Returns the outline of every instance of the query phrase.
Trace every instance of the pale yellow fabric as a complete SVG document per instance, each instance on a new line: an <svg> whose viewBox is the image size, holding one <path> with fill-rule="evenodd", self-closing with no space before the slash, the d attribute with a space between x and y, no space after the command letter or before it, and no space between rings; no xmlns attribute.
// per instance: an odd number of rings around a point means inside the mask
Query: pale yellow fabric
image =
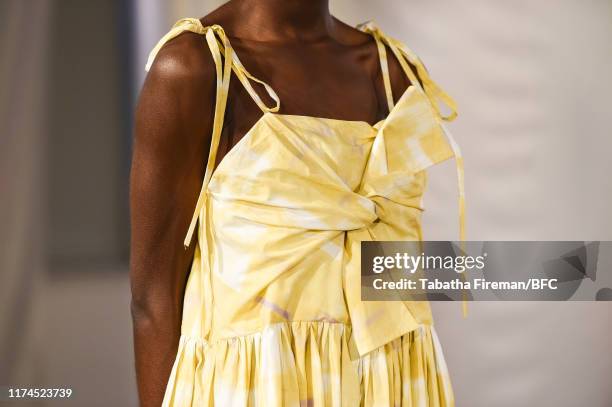
<svg viewBox="0 0 612 407"><path fill-rule="evenodd" d="M360 242L368 240L422 240L420 219L427 167L455 156L459 178L461 239L464 235L462 165L458 147L441 122L455 117L455 103L431 80L420 61L404 45L382 33L373 23L358 26L377 40L390 114L374 126L366 122L276 113L281 103L271 87L251 76L239 61L220 25L205 27L196 19L183 19L152 49L147 70L163 44L186 30L205 35L217 68L217 99L211 148L202 190L184 245L189 245L194 231L199 236L184 298L182 330L178 352L165 394L163 406L454 406L450 381L427 302L388 301L372 302L360 301ZM212 172L222 127L231 72L235 72L264 114ZM387 46L397 56L412 84L394 104L386 61ZM260 82L277 103L272 109L263 104L248 80ZM442 117L437 101L445 102L452 110L450 117ZM422 88L406 61L413 63L423 84Z"/></svg>

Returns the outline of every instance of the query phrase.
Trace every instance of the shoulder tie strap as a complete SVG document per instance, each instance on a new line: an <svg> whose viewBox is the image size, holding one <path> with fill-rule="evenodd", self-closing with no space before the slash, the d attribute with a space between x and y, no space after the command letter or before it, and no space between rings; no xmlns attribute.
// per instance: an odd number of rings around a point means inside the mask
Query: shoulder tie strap
<svg viewBox="0 0 612 407"><path fill-rule="evenodd" d="M453 121L457 116L457 103L435 83L429 75L420 58L409 49L401 42L387 35L372 21L368 21L357 26L357 28L373 36L377 44L385 88L390 109L392 109L394 104L391 90L386 50L384 45L388 46L396 57L403 70L410 80L412 84L422 89L430 101L433 108L439 118L446 121ZM439 105L439 101L443 102L451 109L451 113L445 116L441 112ZM416 67L418 78L411 68L407 61Z"/></svg>
<svg viewBox="0 0 612 407"><path fill-rule="evenodd" d="M374 38L375 39L378 51L379 59L387 101L389 111L393 111L395 104L392 92L389 70L386 48L384 44L379 35L372 33Z"/></svg>
<svg viewBox="0 0 612 407"><path fill-rule="evenodd" d="M207 188L211 178L216 161L217 151L223 127L223 123L232 69L253 99L263 112L277 112L280 107L280 99L271 87L266 83L252 76L242 64L232 48L228 38L220 25L203 26L199 19L191 18L184 18L177 21L168 33L162 37L150 53L145 69L149 70L156 56L164 44L185 31L189 31L206 36L206 40L214 59L216 74L216 96L211 143L202 186L196 205L183 245L187 248L191 243L196 225L199 221L206 222L205 205L207 194ZM264 86L269 95L276 102L273 107L266 106L252 86L249 80L252 80ZM206 233L202 233L203 238L206 239Z"/></svg>
<svg viewBox="0 0 612 407"><path fill-rule="evenodd" d="M465 215L465 202L464 169L463 157L460 149L454 138L442 121L453 121L457 116L457 103L432 80L419 57L401 42L383 33L372 20L357 26L358 29L371 34L375 38L378 49L382 72L389 109L393 109L394 105L390 81L387 56L385 45L389 47L399 62L403 70L410 80L412 84L420 88L430 101L433 109L440 121L440 125L446 136L452 149L456 165L458 196L459 238L461 251L465 253L466 228ZM451 109L451 113L445 117L441 112L438 101L442 101ZM466 293L463 297L463 316L467 317L467 306ZM417 68L418 79L413 71L407 61Z"/></svg>
<svg viewBox="0 0 612 407"><path fill-rule="evenodd" d="M152 50L149 55L145 70L149 70L157 54L164 44L185 31L189 31L207 36L208 42L208 32L211 31L219 37L220 41L217 46L217 55L223 53L225 59L226 54L231 62L231 67L234 72L247 91L263 112L277 112L280 108L280 99L272 87L265 82L256 78L247 71L234 51L225 32L220 25L203 26L199 19L191 18L184 18L177 21L169 32L163 36ZM255 81L263 86L269 95L275 102L274 107L268 107L261 99L252 86L249 80ZM211 48L214 57L215 53Z"/></svg>

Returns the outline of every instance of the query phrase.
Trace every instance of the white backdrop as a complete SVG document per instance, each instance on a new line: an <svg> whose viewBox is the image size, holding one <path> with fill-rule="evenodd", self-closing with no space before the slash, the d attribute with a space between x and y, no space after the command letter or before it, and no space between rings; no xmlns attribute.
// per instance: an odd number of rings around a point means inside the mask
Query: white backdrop
<svg viewBox="0 0 612 407"><path fill-rule="evenodd" d="M404 41L422 57L433 77L457 100L461 114L450 127L465 155L468 223L469 240L612 240L612 216L609 209L612 198L612 134L608 121L612 112L612 46L612 2L608 0L513 0L475 0L468 3L457 0L405 1L332 0L333 14L351 24L373 19L388 33ZM589 303L473 303L467 320L461 317L459 304L434 304L436 323L451 371L459 407L522 406L571 406L608 407L612 405L612 355L610 348L612 333L612 305ZM430 240L457 238L454 164L449 162L432 169L426 201L425 234ZM137 18L156 17L139 30L139 78L148 51L174 20L184 16L200 17L222 2L186 0L158 3L156 10L151 0L138 0L142 11Z"/></svg>

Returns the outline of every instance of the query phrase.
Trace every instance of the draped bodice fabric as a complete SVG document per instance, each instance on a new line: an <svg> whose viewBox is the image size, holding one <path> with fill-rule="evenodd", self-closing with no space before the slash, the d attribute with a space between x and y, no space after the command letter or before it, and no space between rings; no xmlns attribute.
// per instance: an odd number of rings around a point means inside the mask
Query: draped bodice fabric
<svg viewBox="0 0 612 407"><path fill-rule="evenodd" d="M160 42L151 54L148 68L163 44L183 32L190 31L205 35L217 68L217 97L211 147L202 189L185 242L188 246L195 232L198 242L185 293L181 344L171 379L177 382L181 362L198 354L196 348L187 349L189 341L211 349L219 344L259 335L278 335L284 328L296 335L296 324L313 324L321 329L343 327L349 359L356 360L432 322L429 304L423 301L362 301L360 297L360 242L372 240L422 240L421 215L427 167L455 157L459 179L460 231L464 238L462 160L457 146L442 122L456 115L454 102L430 78L419 59L400 42L384 34L372 22L358 27L373 35L377 42L389 110L388 116L374 125L364 122L279 113L281 102L271 87L250 75L239 60L220 26L203 26L198 19L182 19ZM213 171L232 71L236 74L262 110L262 116L246 134L224 157ZM386 58L387 47L395 54L412 83L397 101L393 101ZM251 85L252 80L258 81L276 102L274 107L265 106ZM442 116L438 101L444 101L453 110L450 116ZM407 62L416 68L415 74Z"/></svg>

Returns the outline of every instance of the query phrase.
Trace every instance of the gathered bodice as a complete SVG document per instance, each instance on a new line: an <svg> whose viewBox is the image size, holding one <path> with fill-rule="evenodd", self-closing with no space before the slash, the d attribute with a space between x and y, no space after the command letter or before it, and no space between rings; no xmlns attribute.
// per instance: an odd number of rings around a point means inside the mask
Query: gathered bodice
<svg viewBox="0 0 612 407"><path fill-rule="evenodd" d="M312 230L340 230L345 231L367 227L377 222L398 226L402 223L400 219L389 218L385 210L391 204L420 210L424 186L424 173L419 173L429 165L453 157L453 151L426 104L415 102L421 97L414 87L410 87L388 117L374 126L362 121L349 121L303 116L266 113L224 158L216 170L208 186L208 191L216 200L234 200L237 206L249 207L240 215L251 221L278 226L295 227ZM420 132L406 132L412 124L420 126ZM407 134L413 134L416 139L411 139Z"/></svg>
<svg viewBox="0 0 612 407"><path fill-rule="evenodd" d="M455 117L455 103L431 80L419 59L400 42L384 34L372 23L361 25L360 29L373 35L377 43L390 114L374 126L364 121L351 121L278 113L281 102L272 88L249 74L233 51L221 26L204 27L198 19L182 19L150 54L149 67L162 44L186 30L205 35L216 64L218 76L217 97L211 147L202 188L185 242L189 246L193 232L197 231L198 245L185 296L183 333L209 341L216 341L259 332L271 324L299 321L317 321L346 324L351 330L351 339L360 356L421 325L431 323L431 314L427 302L389 301L362 301L360 294L360 242L368 240L422 240L420 217L428 167L450 158L456 158L459 183L460 232L464 239L463 167L459 149L442 122ZM232 70L263 111L261 117L213 170ZM387 46L395 54L411 84L396 103L392 96L386 57ZM266 107L250 84L251 79L261 84L276 102L274 107ZM447 118L440 113L438 100L450 105L452 112ZM407 62L416 67L416 75Z"/></svg>

